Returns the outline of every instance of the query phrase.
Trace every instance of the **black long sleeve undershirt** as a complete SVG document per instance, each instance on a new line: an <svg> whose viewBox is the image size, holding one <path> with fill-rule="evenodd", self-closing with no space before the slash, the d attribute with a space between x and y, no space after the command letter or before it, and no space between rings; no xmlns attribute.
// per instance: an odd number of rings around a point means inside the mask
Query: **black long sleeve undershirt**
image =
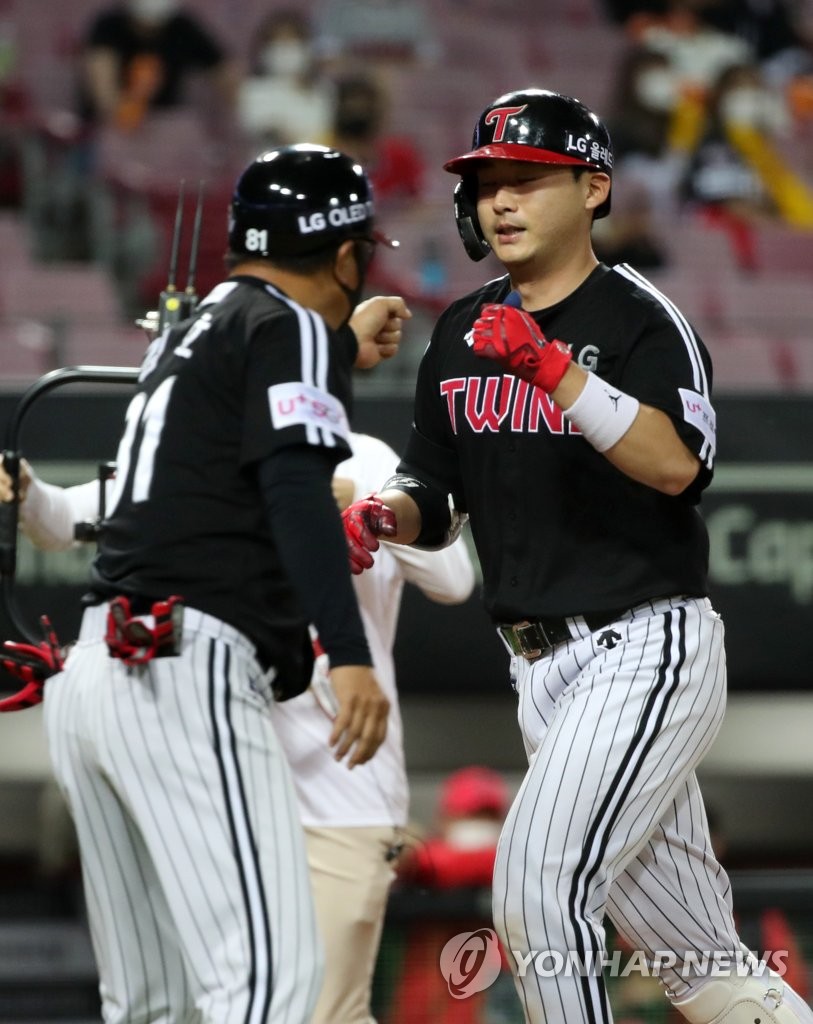
<svg viewBox="0 0 813 1024"><path fill-rule="evenodd" d="M271 528L281 561L308 618L315 626L332 667L344 665L372 665L371 659L350 575L347 546L330 485L336 457L324 449L301 446L281 450L258 465L258 476Z"/></svg>

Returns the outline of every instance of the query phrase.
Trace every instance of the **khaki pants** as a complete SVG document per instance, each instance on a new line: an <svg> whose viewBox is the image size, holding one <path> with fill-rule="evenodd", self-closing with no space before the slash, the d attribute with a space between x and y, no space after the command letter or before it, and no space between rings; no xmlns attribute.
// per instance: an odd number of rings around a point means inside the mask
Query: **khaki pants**
<svg viewBox="0 0 813 1024"><path fill-rule="evenodd" d="M396 830L391 827L350 827L312 828L305 828L307 853L318 927L323 941L325 956L324 981L311 1024L374 1024L370 1008L372 979L381 936L389 889L395 876L394 863L386 860L387 851L396 840Z"/></svg>

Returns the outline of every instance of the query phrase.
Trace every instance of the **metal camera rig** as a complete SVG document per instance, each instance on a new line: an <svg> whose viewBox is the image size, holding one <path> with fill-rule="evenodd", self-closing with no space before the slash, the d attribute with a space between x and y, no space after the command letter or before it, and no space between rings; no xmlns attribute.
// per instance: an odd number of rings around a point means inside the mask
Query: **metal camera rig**
<svg viewBox="0 0 813 1024"><path fill-rule="evenodd" d="M20 470L23 453L21 443L22 429L27 414L38 400L57 388L74 383L111 384L135 384L139 376L139 368L95 365L76 365L53 370L37 380L22 394L6 426L3 466L12 483L13 499L0 505L0 596L13 629L24 639L22 643L7 641L0 647L0 664L11 674L23 680L25 686L17 693L0 701L0 712L20 709L39 702L45 679L61 669L63 654L47 616L40 616L40 636L33 631L18 610L14 594L17 563ZM135 322L152 340L194 313L199 300L194 287L202 221L204 182L199 183L191 240L186 285L180 290L176 281L184 217L185 185L183 180L180 185L172 238L167 284L160 294L158 307ZM89 542L98 540L106 509L106 483L115 474L115 463L103 462L98 467L99 493L98 515L95 520L75 524L74 533L77 540Z"/></svg>

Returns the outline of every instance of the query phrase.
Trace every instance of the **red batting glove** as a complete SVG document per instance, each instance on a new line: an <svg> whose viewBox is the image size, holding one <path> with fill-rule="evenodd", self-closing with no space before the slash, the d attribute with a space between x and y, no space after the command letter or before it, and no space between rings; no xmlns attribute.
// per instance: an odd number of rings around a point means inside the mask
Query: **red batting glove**
<svg viewBox="0 0 813 1024"><path fill-rule="evenodd" d="M526 311L510 306L499 304L487 304L482 307L480 316L473 325L473 351L479 356L493 359L510 372L549 393L555 390L567 369L572 357L570 349L563 342L556 340L549 342L533 319Z"/></svg>
<svg viewBox="0 0 813 1024"><path fill-rule="evenodd" d="M397 531L395 513L374 495L370 494L348 506L341 515L348 545L351 571L353 575L360 575L364 570L372 567L374 561L370 553L379 550L379 537L393 536Z"/></svg>
<svg viewBox="0 0 813 1024"><path fill-rule="evenodd" d="M41 623L47 639L38 645L5 641L0 648L0 665L4 670L22 680L25 685L16 693L0 701L0 712L12 712L34 706L42 701L45 681L51 676L61 671L64 664L63 654L47 616L41 616Z"/></svg>

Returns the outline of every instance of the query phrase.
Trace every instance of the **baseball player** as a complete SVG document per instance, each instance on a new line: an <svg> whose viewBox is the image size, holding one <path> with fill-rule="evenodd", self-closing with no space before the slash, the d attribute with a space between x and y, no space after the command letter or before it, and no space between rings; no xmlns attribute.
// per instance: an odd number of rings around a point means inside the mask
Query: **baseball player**
<svg viewBox="0 0 813 1024"><path fill-rule="evenodd" d="M358 302L376 239L371 190L362 169L345 155L325 147L295 146L268 151L252 162L237 181L229 218L229 276L199 306L193 318L162 334L148 349L117 453L118 470L100 540L78 642L45 690L44 719L53 766L76 826L105 1019L110 1024L140 1020L202 1021L220 1024L307 1024L319 990L322 966L302 834L287 763L273 729L269 704L307 688L313 664L307 622L315 623L328 656L337 712L328 743L350 767L364 763L384 740L388 703L376 681L346 561L346 548L330 484L334 466L350 454L347 413L352 365L370 365L397 350L406 305L396 296Z"/></svg>
<svg viewBox="0 0 813 1024"><path fill-rule="evenodd" d="M322 658L312 688L300 696L270 706L273 727L289 763L306 839L306 848L319 932L325 948L324 980L311 1024L369 1024L371 985L387 901L408 812L408 791L393 654L399 608L405 581L417 585L428 598L443 604L459 603L467 599L474 586L474 570L462 537L453 544L437 553L396 545L382 547L374 572L353 578L356 594L377 677L390 704L387 735L373 760L349 772L331 756L329 745L333 711L327 704L330 694L324 690ZM20 477L22 529L33 543L46 550L64 550L74 543L74 523L94 519L98 506L98 483L94 481L64 489L44 482L23 463ZM342 509L396 470L399 457L385 442L365 434L349 434L353 455L338 465L333 478L334 495ZM0 501L11 500L10 479L0 466Z"/></svg>
<svg viewBox="0 0 813 1024"><path fill-rule="evenodd" d="M691 1024L788 1024L813 1021L811 1011L782 979L761 969L735 933L728 880L712 849L695 769L716 735L724 713L726 681L723 626L707 597L707 533L696 506L712 475L716 441L709 355L695 331L671 301L631 267L600 265L590 243L592 221L610 212L613 153L609 136L599 117L573 98L534 88L498 97L478 117L472 149L444 165L461 178L455 190L456 217L464 245L474 260L493 251L507 273L452 304L439 319L418 372L413 430L397 473L375 497L355 503L344 515L355 571L368 567L380 535L405 544L443 545L468 514L483 571L485 602L509 654L529 769L504 825L495 866L493 900L494 924L514 964L516 985L528 1023L608 1022L611 1017L602 975L606 913L629 943L658 965L668 997Z"/></svg>

